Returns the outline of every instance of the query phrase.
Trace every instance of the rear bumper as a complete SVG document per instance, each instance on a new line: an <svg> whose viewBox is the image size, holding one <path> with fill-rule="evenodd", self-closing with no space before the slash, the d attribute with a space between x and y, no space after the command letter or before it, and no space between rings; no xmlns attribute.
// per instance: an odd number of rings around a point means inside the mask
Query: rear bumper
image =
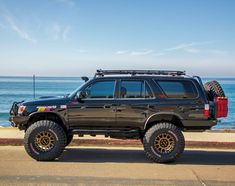
<svg viewBox="0 0 235 186"><path fill-rule="evenodd" d="M217 124L217 120L216 119L213 119L209 120L182 120L182 124L183 124L185 128L194 128L201 129L199 128L204 129L208 129L216 125Z"/></svg>
<svg viewBox="0 0 235 186"><path fill-rule="evenodd" d="M10 121L12 126L15 127L17 127L21 130L25 129L26 123L27 125L28 117L26 116L20 116L16 115L15 117L15 115L11 115L9 118L9 122Z"/></svg>

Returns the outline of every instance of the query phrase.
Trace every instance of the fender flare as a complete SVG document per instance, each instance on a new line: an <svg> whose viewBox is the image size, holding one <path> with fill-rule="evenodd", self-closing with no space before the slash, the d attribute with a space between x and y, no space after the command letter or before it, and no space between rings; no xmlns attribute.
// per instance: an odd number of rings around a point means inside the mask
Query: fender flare
<svg viewBox="0 0 235 186"><path fill-rule="evenodd" d="M155 113L149 116L146 120L144 126L144 130L145 130L149 122L152 118L156 116L167 115L171 115L176 117L180 119L181 120L183 120L183 117L178 114L177 114L173 112L157 112L159 113Z"/></svg>
<svg viewBox="0 0 235 186"><path fill-rule="evenodd" d="M29 117L28 121L33 117L39 115L48 114L52 114L57 116L62 122L63 126L67 129L68 129L68 125L67 127L66 122L64 118L59 115L59 114L54 112L50 112L46 111L47 112L35 112L31 113L28 117Z"/></svg>

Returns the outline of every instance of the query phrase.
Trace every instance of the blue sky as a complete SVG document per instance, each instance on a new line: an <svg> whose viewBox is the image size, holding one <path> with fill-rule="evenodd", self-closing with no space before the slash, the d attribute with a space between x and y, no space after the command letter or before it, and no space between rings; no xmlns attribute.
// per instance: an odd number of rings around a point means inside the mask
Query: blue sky
<svg viewBox="0 0 235 186"><path fill-rule="evenodd" d="M196 74L204 76L235 76L235 1L231 0L177 0L173 1L169 0L82 0L48 0L32 1L0 0L0 75L30 75L35 74L39 76L69 76L92 75L97 68L110 69L170 69L185 70L190 74Z"/></svg>

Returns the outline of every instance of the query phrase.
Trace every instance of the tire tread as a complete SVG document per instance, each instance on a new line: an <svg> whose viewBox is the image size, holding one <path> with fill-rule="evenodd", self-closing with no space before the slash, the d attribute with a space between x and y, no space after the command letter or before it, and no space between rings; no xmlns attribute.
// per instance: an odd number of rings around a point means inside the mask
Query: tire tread
<svg viewBox="0 0 235 186"><path fill-rule="evenodd" d="M165 163L174 161L183 153L185 145L185 142L184 137L180 129L174 125L170 123L166 122L162 122L152 126L145 134L143 141L144 149L145 152L147 157L148 158L153 161L157 163ZM170 159L160 158L153 153L151 149L151 147L149 143L150 139L155 132L162 129L167 129L173 132L177 136L179 145L180 148L178 152L171 157Z"/></svg>
<svg viewBox="0 0 235 186"><path fill-rule="evenodd" d="M24 146L26 151L30 156L38 161L48 161L53 160L59 157L62 153L65 147L67 142L67 138L65 132L61 126L56 123L52 121L46 120L40 120L31 125L26 131L24 139ZM39 129L40 127L44 127L50 129L51 129L55 132L56 130L56 136L57 134L59 144L60 144L56 149L55 151L50 151L45 154L40 154L40 153L37 155L33 152L30 146L30 136L34 131L35 130Z"/></svg>

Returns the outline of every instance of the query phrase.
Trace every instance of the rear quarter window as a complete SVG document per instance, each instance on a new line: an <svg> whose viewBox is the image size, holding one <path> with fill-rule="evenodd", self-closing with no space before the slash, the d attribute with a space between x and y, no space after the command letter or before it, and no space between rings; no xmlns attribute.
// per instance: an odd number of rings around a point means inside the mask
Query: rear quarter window
<svg viewBox="0 0 235 186"><path fill-rule="evenodd" d="M194 86L193 82L186 80L179 81L173 80L153 80L157 83L168 98L187 98L189 99L196 98L198 95L195 85Z"/></svg>

